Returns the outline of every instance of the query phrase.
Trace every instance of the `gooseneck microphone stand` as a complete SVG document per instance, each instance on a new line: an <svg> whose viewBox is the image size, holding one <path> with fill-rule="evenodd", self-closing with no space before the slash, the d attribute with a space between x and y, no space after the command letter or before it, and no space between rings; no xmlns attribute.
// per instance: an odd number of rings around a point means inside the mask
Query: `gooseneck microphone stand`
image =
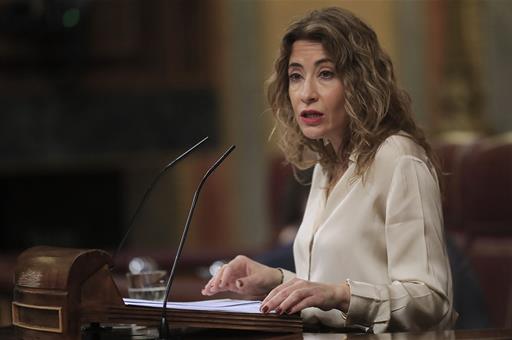
<svg viewBox="0 0 512 340"><path fill-rule="evenodd" d="M207 171L200 182L194 194L190 209L188 215L174 261L172 265L170 275L166 286L161 317L161 321L159 329L159 339L169 339L170 333L167 321L167 301L173 281L175 276L175 272L188 232L190 224L197 201L200 192L206 180L224 160L235 148L233 144Z"/></svg>

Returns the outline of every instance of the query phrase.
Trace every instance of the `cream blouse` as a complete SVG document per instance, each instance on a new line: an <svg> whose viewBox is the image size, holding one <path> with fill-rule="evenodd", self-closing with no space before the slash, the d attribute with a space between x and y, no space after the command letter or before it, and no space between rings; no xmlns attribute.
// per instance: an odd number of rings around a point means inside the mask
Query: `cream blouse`
<svg viewBox="0 0 512 340"><path fill-rule="evenodd" d="M374 332L405 330L447 329L453 326L457 316L452 307L452 279L444 239L440 193L438 181L434 168L421 147L405 135L394 135L385 140L376 154L375 159L363 180L354 176L355 163L351 163L326 200L327 177L320 165L315 166L311 188L303 220L294 243L294 255L296 274L285 271L285 281L295 277L311 281L336 284L347 282L350 287L351 297L347 315L338 310L323 311L317 308L307 308L301 312L305 322L337 327L356 325L372 328Z"/></svg>

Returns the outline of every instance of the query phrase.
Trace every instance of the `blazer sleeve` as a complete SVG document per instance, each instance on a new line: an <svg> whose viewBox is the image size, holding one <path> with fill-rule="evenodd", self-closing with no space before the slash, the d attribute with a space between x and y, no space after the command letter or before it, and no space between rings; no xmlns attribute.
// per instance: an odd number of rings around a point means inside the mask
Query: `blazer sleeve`
<svg viewBox="0 0 512 340"><path fill-rule="evenodd" d="M423 161L413 156L403 156L398 159L393 172L388 192L385 196L385 222L384 229L386 244L387 263L390 282L384 285L376 285L348 280L351 292L351 298L346 320L347 325L355 324L373 327L375 332L383 331L404 330L446 329L453 326L457 315L452 308L452 282L450 268L444 239L441 202L438 181L434 170Z"/></svg>

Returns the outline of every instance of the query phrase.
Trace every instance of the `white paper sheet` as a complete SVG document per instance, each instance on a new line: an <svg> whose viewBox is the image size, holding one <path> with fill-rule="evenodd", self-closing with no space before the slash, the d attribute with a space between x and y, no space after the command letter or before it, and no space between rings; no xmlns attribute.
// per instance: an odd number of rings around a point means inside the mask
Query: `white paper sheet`
<svg viewBox="0 0 512 340"><path fill-rule="evenodd" d="M253 300L218 299L207 300L188 302L177 302L167 301L167 308L187 310L217 311L226 312L249 313L256 313L261 314L260 309L261 301ZM146 307L162 308L163 304L163 301L143 300L139 299L123 298L125 305L130 305Z"/></svg>

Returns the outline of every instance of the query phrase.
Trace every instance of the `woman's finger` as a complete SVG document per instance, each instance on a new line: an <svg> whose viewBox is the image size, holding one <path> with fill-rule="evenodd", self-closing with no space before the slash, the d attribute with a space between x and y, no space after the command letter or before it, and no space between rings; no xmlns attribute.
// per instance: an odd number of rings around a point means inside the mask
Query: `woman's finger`
<svg viewBox="0 0 512 340"><path fill-rule="evenodd" d="M289 283L284 283L280 285L279 285L273 289L266 295L261 304L261 308L259 308L263 311L264 308L262 308L280 292L288 286L289 286Z"/></svg>
<svg viewBox="0 0 512 340"><path fill-rule="evenodd" d="M217 272L207 284L205 288L206 293L208 293L205 295L212 295L218 292L219 292L219 281L220 281L224 271L226 267L224 264Z"/></svg>
<svg viewBox="0 0 512 340"><path fill-rule="evenodd" d="M276 311L277 314L282 314L290 309L301 301L307 294L308 289L296 289L281 297L283 300L275 300L268 304L269 308L271 308ZM273 308L272 306L273 303Z"/></svg>
<svg viewBox="0 0 512 340"><path fill-rule="evenodd" d="M303 295L295 297L292 299L288 299L284 301L279 307L282 313L291 314L297 313L306 308L311 307L316 307L319 302L318 296L310 295L309 292L305 292Z"/></svg>
<svg viewBox="0 0 512 340"><path fill-rule="evenodd" d="M309 307L317 307L324 310L332 309L336 304L333 300L334 295L333 288L327 285L315 284L308 284L304 288L298 289L292 293L277 307L281 312L290 314L295 313Z"/></svg>
<svg viewBox="0 0 512 340"><path fill-rule="evenodd" d="M215 277L215 276L211 278L205 285L202 290L202 294L205 295L211 295L209 290Z"/></svg>
<svg viewBox="0 0 512 340"><path fill-rule="evenodd" d="M228 264L227 264L222 267L223 271L219 279L218 284L219 289L225 290L231 288L233 285L234 278L233 271L233 267Z"/></svg>
<svg viewBox="0 0 512 340"><path fill-rule="evenodd" d="M261 307L261 311L265 313L274 310L292 293L302 285L304 284L304 280L293 280L277 287L270 292L262 303Z"/></svg>

